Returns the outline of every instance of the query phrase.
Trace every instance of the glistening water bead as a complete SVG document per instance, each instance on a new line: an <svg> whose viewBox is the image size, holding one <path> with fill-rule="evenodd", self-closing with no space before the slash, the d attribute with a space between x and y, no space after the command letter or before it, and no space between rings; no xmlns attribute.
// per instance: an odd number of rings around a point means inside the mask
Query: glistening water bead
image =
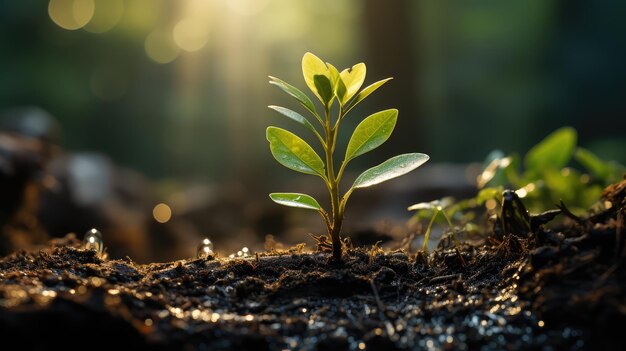
<svg viewBox="0 0 626 351"><path fill-rule="evenodd" d="M199 245L197 249L197 258L212 258L214 255L212 242L208 238L204 238Z"/></svg>
<svg viewBox="0 0 626 351"><path fill-rule="evenodd" d="M102 254L103 250L104 250L103 239L101 232L94 228L88 231L87 231L84 237L83 242L84 247L88 250L93 249L99 254Z"/></svg>

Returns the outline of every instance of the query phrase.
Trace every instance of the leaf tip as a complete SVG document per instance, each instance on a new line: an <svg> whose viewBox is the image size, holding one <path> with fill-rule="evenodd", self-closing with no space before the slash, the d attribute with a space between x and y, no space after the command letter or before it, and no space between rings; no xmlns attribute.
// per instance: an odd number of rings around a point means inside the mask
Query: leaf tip
<svg viewBox="0 0 626 351"><path fill-rule="evenodd" d="M266 128L266 138L269 142L270 140L270 135L273 130L277 128L276 127L270 126Z"/></svg>

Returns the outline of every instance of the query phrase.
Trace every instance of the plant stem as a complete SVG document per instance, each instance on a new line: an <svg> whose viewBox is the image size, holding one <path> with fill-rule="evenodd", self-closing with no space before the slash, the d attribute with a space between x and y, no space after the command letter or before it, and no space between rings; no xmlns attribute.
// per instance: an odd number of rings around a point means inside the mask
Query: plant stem
<svg viewBox="0 0 626 351"><path fill-rule="evenodd" d="M427 253L428 249L427 245L428 243L430 232L435 219L439 212L438 210L435 210L431 219L426 230L423 244L422 251L425 253Z"/></svg>
<svg viewBox="0 0 626 351"><path fill-rule="evenodd" d="M440 211L446 220L449 226L450 230L452 230L452 235L455 245L455 250L457 254L463 265L467 264L466 263L460 251L459 247L460 247L458 239L455 231L451 221L447 214L446 215L445 210Z"/></svg>
<svg viewBox="0 0 626 351"><path fill-rule="evenodd" d="M336 260L340 260L342 255L342 249L340 239L340 234L343 218L343 214L339 202L339 197L338 180L335 175L334 168L333 154L335 149L337 136L337 125L331 128L331 123L329 107L325 107L325 127L326 145L325 149L327 176L328 181L327 185L330 195L332 210L332 218L330 234L332 240L333 250L333 258Z"/></svg>

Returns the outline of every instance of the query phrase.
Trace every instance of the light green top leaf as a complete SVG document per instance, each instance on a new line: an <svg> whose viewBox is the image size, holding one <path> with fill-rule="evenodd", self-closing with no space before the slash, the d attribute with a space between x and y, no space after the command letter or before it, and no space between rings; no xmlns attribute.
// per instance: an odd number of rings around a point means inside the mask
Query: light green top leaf
<svg viewBox="0 0 626 351"><path fill-rule="evenodd" d="M429 156L421 153L412 153L396 156L391 158L377 166L370 168L357 177L351 189L363 188L378 184L403 175L412 171L426 162L429 158Z"/></svg>
<svg viewBox="0 0 626 351"><path fill-rule="evenodd" d="M312 113L321 121L321 120L317 114L315 107L309 97L297 88L275 77L269 76L270 80L269 84L275 85L297 100L306 108Z"/></svg>
<svg viewBox="0 0 626 351"><path fill-rule="evenodd" d="M302 61L302 70L305 81L310 90L319 98L322 103L326 104L328 100L325 100L323 93L319 91L317 86L315 82L315 76L320 75L325 76L330 83L331 79L330 74L328 68L324 62L319 58L313 54L309 52L304 54Z"/></svg>
<svg viewBox="0 0 626 351"><path fill-rule="evenodd" d="M334 97L334 90L332 84L328 76L322 75L314 75L314 83L318 93L322 100L325 106L332 106L332 101Z"/></svg>
<svg viewBox="0 0 626 351"><path fill-rule="evenodd" d="M356 128L348 144L345 157L344 162L348 162L354 158L372 150L381 145L389 138L397 122L398 110L394 109L390 109L375 113L364 119Z"/></svg>
<svg viewBox="0 0 626 351"><path fill-rule="evenodd" d="M310 196L305 194L295 193L272 193L268 196L276 203L286 206L291 207L301 208L314 210L321 211L322 209L318 202L314 198Z"/></svg>
<svg viewBox="0 0 626 351"><path fill-rule="evenodd" d="M345 83L343 81L339 72L332 64L326 63L327 67L328 66L331 78L331 83L333 87L334 93L341 105L343 105L344 97L346 96L347 90Z"/></svg>
<svg viewBox="0 0 626 351"><path fill-rule="evenodd" d="M270 143L270 147L272 154L277 161L286 167L296 171L308 174L318 175L326 180L325 173L324 163L314 150L306 142L289 131L279 128L271 126L267 128L267 139Z"/></svg>
<svg viewBox="0 0 626 351"><path fill-rule="evenodd" d="M534 175L541 174L546 168L556 169L560 169L567 165L573 154L577 138L576 131L570 127L565 127L557 130L549 135L543 140L532 148L525 156L525 164L527 172Z"/></svg>
<svg viewBox="0 0 626 351"><path fill-rule="evenodd" d="M344 115L348 113L348 112L362 101L368 96L375 91L380 87L393 78L387 78L376 82L368 86L362 90L355 96L353 100L348 103L345 107Z"/></svg>
<svg viewBox="0 0 626 351"><path fill-rule="evenodd" d="M339 99L343 105L348 102L358 91L361 87L365 79L366 75L366 67L364 63L358 63L350 69L345 69L340 73L340 77L342 81L346 88L346 94Z"/></svg>

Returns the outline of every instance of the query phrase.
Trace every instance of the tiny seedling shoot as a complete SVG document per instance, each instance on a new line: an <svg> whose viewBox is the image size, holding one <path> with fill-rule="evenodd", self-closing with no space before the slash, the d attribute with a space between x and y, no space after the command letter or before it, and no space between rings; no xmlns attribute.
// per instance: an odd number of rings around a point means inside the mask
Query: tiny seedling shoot
<svg viewBox="0 0 626 351"><path fill-rule="evenodd" d="M462 263L466 264L459 249L459 244L454 227L447 213L446 212L447 208L451 206L453 200L450 198L442 198L444 199L428 202L424 202L413 205L407 208L409 211L428 212L432 214L424 234L424 239L422 247L422 252L427 255L428 249L428 243L432 227L438 215L441 214L447 223L452 236L457 254Z"/></svg>
<svg viewBox="0 0 626 351"><path fill-rule="evenodd" d="M348 143L343 160L335 172L335 154L341 121L363 100L392 78L377 81L361 90L366 74L366 67L364 63L359 63L340 72L332 65L323 61L311 53L306 53L302 60L302 69L305 83L321 103L322 109L320 114L309 97L299 89L277 78L270 76L270 84L276 85L299 102L314 119L313 123L299 113L285 107L273 106L269 107L303 126L316 136L324 152L324 161L311 146L302 139L289 131L272 126L267 128L267 136L272 154L279 163L288 168L299 172L318 176L324 181L330 196L331 210L330 214L311 196L299 193L271 193L270 198L275 202L282 205L319 211L325 223L328 233L332 240L333 256L334 260L340 260L342 255L340 236L346 203L354 190L378 184L405 174L417 168L428 160L430 156L420 153L409 153L396 156L360 174L349 189L341 196L340 191L340 183L347 165L352 160L382 145L390 136L396 124L398 112L395 108L377 112L365 118L355 129ZM336 117L332 117L331 108L337 100ZM315 122L320 123L316 128Z"/></svg>

